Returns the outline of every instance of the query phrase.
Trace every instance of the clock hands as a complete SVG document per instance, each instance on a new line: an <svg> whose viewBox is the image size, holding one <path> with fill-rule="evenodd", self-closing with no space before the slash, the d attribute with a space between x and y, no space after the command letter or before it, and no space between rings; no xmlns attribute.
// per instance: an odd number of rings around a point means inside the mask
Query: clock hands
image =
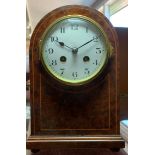
<svg viewBox="0 0 155 155"><path fill-rule="evenodd" d="M73 48L72 51L75 55L78 51L78 49L82 47L96 39L97 39L101 36L100 35L98 36L95 38L94 38L83 44L77 48Z"/></svg>
<svg viewBox="0 0 155 155"><path fill-rule="evenodd" d="M97 37L90 40L77 48L76 49L78 52L78 49L82 47L96 39L98 39L100 35L98 36Z"/></svg>
<svg viewBox="0 0 155 155"><path fill-rule="evenodd" d="M64 47L64 46L68 48L73 50L74 49L70 47L65 44L63 43L65 42L60 42L56 40L54 41L58 42L60 46Z"/></svg>
<svg viewBox="0 0 155 155"><path fill-rule="evenodd" d="M99 38L100 36L101 35L97 36L98 37L94 38L83 44L77 48L72 48L68 46L65 44L63 43L65 42L59 42L58 40L54 40L59 43L60 46L69 48L69 50L70 48L75 55L78 51L78 49L86 45L94 40Z"/></svg>
<svg viewBox="0 0 155 155"><path fill-rule="evenodd" d="M63 43L65 42L59 42L58 40L54 40L59 43L60 46L64 47L64 46L72 50L73 53L76 54L78 50L76 48L72 48L68 46L65 44Z"/></svg>

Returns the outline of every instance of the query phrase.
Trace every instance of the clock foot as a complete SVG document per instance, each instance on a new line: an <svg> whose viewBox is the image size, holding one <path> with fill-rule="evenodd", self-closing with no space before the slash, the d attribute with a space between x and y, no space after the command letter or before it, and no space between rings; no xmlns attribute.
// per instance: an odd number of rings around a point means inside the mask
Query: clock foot
<svg viewBox="0 0 155 155"><path fill-rule="evenodd" d="M113 152L119 152L120 150L120 148L111 148L110 150Z"/></svg>
<svg viewBox="0 0 155 155"><path fill-rule="evenodd" d="M31 149L31 150L32 153L36 153L40 151L39 149Z"/></svg>

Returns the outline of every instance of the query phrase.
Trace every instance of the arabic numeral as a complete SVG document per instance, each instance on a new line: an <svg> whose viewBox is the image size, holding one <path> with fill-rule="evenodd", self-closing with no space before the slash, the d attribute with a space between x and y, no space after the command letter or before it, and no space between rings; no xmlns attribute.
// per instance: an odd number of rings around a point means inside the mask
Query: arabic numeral
<svg viewBox="0 0 155 155"><path fill-rule="evenodd" d="M85 68L84 72L85 74L89 74L90 72L88 68Z"/></svg>
<svg viewBox="0 0 155 155"><path fill-rule="evenodd" d="M78 24L74 24L76 25L71 25L71 29L74 30L78 30L79 26Z"/></svg>
<svg viewBox="0 0 155 155"><path fill-rule="evenodd" d="M93 64L98 65L98 60L95 60L95 62L93 62Z"/></svg>
<svg viewBox="0 0 155 155"><path fill-rule="evenodd" d="M65 33L65 27L61 27L60 30L61 33Z"/></svg>
<svg viewBox="0 0 155 155"><path fill-rule="evenodd" d="M53 66L57 65L57 61L56 60L52 60L49 66Z"/></svg>
<svg viewBox="0 0 155 155"><path fill-rule="evenodd" d="M47 50L49 54L53 54L54 50L52 48L48 48L50 49L46 50L47 53Z"/></svg>
<svg viewBox="0 0 155 155"><path fill-rule="evenodd" d="M73 72L72 75L74 78L78 77L78 73L77 72Z"/></svg>
<svg viewBox="0 0 155 155"><path fill-rule="evenodd" d="M97 54L101 54L102 53L101 48L96 48L96 52Z"/></svg>
<svg viewBox="0 0 155 155"><path fill-rule="evenodd" d="M54 37L53 35L51 38L51 42L58 41L58 37L56 36Z"/></svg>
<svg viewBox="0 0 155 155"><path fill-rule="evenodd" d="M93 37L94 41L93 39L94 42L98 42L98 37L96 36Z"/></svg>
<svg viewBox="0 0 155 155"><path fill-rule="evenodd" d="M59 74L63 75L64 73L65 68L60 68L61 73Z"/></svg>

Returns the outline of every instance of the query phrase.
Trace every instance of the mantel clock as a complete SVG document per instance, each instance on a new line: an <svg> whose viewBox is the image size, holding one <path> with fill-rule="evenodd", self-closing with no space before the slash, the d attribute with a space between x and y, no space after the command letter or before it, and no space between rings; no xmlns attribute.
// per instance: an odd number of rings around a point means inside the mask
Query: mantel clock
<svg viewBox="0 0 155 155"><path fill-rule="evenodd" d="M106 17L96 10L85 6L73 5L58 8L49 13L39 22L34 31L30 43L30 91L31 113L31 121L30 134L27 139L27 148L33 150L39 149L56 148L107 148L117 150L124 147L124 140L120 137L119 120L119 55L117 35L113 27Z"/></svg>

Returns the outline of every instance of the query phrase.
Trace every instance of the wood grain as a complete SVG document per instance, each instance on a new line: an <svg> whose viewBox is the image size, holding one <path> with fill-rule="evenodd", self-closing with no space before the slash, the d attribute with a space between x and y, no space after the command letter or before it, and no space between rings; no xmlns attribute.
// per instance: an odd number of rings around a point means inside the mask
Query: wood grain
<svg viewBox="0 0 155 155"><path fill-rule="evenodd" d="M30 91L31 113L31 133L27 140L27 148L39 148L62 147L78 148L83 147L94 147L117 148L121 148L125 146L123 139L120 137L119 114L119 60L118 39L115 31L110 22L102 14L95 10L87 7L74 5L76 6L66 6L55 10L46 15L39 23L33 33L30 45ZM75 14L79 14L91 18L99 24L101 25L107 35L108 39L113 47L113 54L105 71L98 77L88 84L75 89L59 84L47 74L41 66L39 54L39 42L42 35L48 26L57 19L67 15L72 15ZM54 141L53 138L61 138L58 141ZM67 140L63 140L67 136L71 137ZM77 140L77 137L81 137L80 141ZM73 142L70 138L75 138ZM99 141L98 136L102 138ZM85 137L87 139L81 139Z"/></svg>

